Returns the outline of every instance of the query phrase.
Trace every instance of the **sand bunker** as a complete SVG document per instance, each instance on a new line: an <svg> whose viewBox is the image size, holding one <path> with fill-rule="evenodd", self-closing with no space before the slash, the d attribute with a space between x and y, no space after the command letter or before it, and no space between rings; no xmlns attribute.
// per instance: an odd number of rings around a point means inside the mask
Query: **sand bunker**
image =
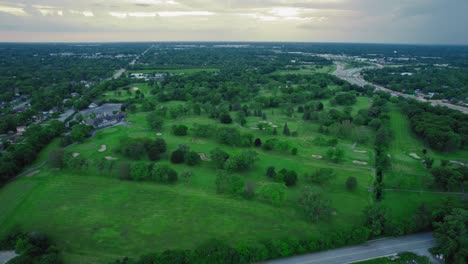
<svg viewBox="0 0 468 264"><path fill-rule="evenodd" d="M365 153L368 151L360 150L353 150L354 152L359 153Z"/></svg>
<svg viewBox="0 0 468 264"><path fill-rule="evenodd" d="M75 152L73 154L72 152L72 157L78 157L80 154L81 153Z"/></svg>
<svg viewBox="0 0 468 264"><path fill-rule="evenodd" d="M132 87L131 90L133 91L137 91L140 89L137 87Z"/></svg>
<svg viewBox="0 0 468 264"><path fill-rule="evenodd" d="M30 177L31 177L40 172L40 170L36 170L32 172L31 172L25 176Z"/></svg>
<svg viewBox="0 0 468 264"><path fill-rule="evenodd" d="M411 153L408 155L416 159L422 159L415 153Z"/></svg>
<svg viewBox="0 0 468 264"><path fill-rule="evenodd" d="M259 130L259 128L257 127L250 127L250 129L255 130Z"/></svg>
<svg viewBox="0 0 468 264"><path fill-rule="evenodd" d="M272 128L278 128L278 126L276 125L271 125Z"/></svg>
<svg viewBox="0 0 468 264"><path fill-rule="evenodd" d="M368 165L368 162L359 161L357 160L353 160L354 165L355 164L364 165Z"/></svg>
<svg viewBox="0 0 468 264"><path fill-rule="evenodd" d="M312 155L312 157L317 159L321 159L324 157L321 155Z"/></svg>
<svg viewBox="0 0 468 264"><path fill-rule="evenodd" d="M468 164L463 163L458 161L455 161L451 160L450 163L458 164L459 165L464 166L468 166Z"/></svg>
<svg viewBox="0 0 468 264"><path fill-rule="evenodd" d="M107 147L106 145L101 145L100 149L97 151L102 152L106 151Z"/></svg>
<svg viewBox="0 0 468 264"><path fill-rule="evenodd" d="M110 156L106 156L105 159L108 160L116 160L119 159L111 156Z"/></svg>
<svg viewBox="0 0 468 264"><path fill-rule="evenodd" d="M160 137L161 135L162 137L162 133L156 133L156 136Z"/></svg>
<svg viewBox="0 0 468 264"><path fill-rule="evenodd" d="M205 153L198 153L200 157L201 160L206 161L210 161L212 160L208 158Z"/></svg>

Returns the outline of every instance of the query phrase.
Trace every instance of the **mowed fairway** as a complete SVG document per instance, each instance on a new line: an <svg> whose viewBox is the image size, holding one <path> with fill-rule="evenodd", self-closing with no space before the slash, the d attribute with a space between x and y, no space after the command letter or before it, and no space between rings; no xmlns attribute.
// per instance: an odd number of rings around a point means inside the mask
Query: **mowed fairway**
<svg viewBox="0 0 468 264"><path fill-rule="evenodd" d="M450 153L442 153L434 151L428 147L419 139L414 134L411 130L408 119L396 106L392 106L390 114L390 126L395 138L392 141L390 150L392 162L392 168L388 175L384 180L387 188L416 189L414 190L428 190L432 177L422 162L424 156L423 149L427 149L429 156L434 159L434 166L439 166L442 159L468 163L468 151L462 150ZM413 153L420 157L420 160L409 155Z"/></svg>

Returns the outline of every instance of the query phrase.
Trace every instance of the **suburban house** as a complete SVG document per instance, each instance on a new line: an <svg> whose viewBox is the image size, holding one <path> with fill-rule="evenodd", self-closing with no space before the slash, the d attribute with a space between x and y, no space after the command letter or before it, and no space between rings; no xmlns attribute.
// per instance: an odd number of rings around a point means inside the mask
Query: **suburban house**
<svg viewBox="0 0 468 264"><path fill-rule="evenodd" d="M125 118L125 114L121 112L115 114L111 113L99 114L95 118L91 118L83 121L85 124L93 126L95 128L102 128L111 126L116 124L120 122Z"/></svg>

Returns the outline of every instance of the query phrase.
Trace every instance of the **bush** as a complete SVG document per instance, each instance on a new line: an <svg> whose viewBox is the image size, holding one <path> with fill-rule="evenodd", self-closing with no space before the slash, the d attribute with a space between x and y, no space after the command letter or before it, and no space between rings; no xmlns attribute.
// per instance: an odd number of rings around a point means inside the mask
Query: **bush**
<svg viewBox="0 0 468 264"><path fill-rule="evenodd" d="M184 125L176 125L172 126L172 133L177 136L186 136L188 131L188 127Z"/></svg>
<svg viewBox="0 0 468 264"><path fill-rule="evenodd" d="M171 168L167 165L155 165L152 170L151 177L152 180L157 182L166 183L173 183L177 182L178 178L177 176L177 172Z"/></svg>
<svg viewBox="0 0 468 264"><path fill-rule="evenodd" d="M351 176L347 178L346 182L346 186L347 190L352 191L354 191L357 187L357 178L352 176Z"/></svg>
<svg viewBox="0 0 468 264"><path fill-rule="evenodd" d="M286 186L288 186L288 187L296 185L296 184L298 177L296 172L292 170L288 170L284 175L283 180Z"/></svg>
<svg viewBox="0 0 468 264"><path fill-rule="evenodd" d="M174 151L173 151L171 155L171 162L175 164L181 164L185 162L185 154L183 150L178 149Z"/></svg>
<svg viewBox="0 0 468 264"><path fill-rule="evenodd" d="M223 124L230 124L232 123L232 119L230 115L228 113L225 113L221 114L220 118L220 122Z"/></svg>
<svg viewBox="0 0 468 264"><path fill-rule="evenodd" d="M266 175L267 176L270 178L274 178L276 174L275 168L274 166L270 166L267 168Z"/></svg>
<svg viewBox="0 0 468 264"><path fill-rule="evenodd" d="M186 155L185 160L186 164L190 166L194 166L200 163L200 156L195 151L191 151Z"/></svg>
<svg viewBox="0 0 468 264"><path fill-rule="evenodd" d="M148 167L146 163L144 162L135 162L130 165L130 174L133 179L133 180L138 181L144 180L148 178Z"/></svg>

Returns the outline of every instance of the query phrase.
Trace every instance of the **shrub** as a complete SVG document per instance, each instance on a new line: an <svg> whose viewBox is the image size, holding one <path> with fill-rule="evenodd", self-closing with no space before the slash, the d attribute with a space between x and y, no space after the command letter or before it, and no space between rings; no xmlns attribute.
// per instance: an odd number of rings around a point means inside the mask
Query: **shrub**
<svg viewBox="0 0 468 264"><path fill-rule="evenodd" d="M186 164L190 166L194 166L200 163L200 156L195 151L191 151L186 155L185 160Z"/></svg>
<svg viewBox="0 0 468 264"><path fill-rule="evenodd" d="M178 150L173 151L171 155L171 162L175 164L180 164L185 162L185 152L180 149L176 149Z"/></svg>
<svg viewBox="0 0 468 264"><path fill-rule="evenodd" d="M357 181L356 177L351 176L347 178L346 183L346 188L350 191L354 191L357 187Z"/></svg>
<svg viewBox="0 0 468 264"><path fill-rule="evenodd" d="M172 133L177 136L186 136L188 131L188 127L184 125L176 125L172 126Z"/></svg>

